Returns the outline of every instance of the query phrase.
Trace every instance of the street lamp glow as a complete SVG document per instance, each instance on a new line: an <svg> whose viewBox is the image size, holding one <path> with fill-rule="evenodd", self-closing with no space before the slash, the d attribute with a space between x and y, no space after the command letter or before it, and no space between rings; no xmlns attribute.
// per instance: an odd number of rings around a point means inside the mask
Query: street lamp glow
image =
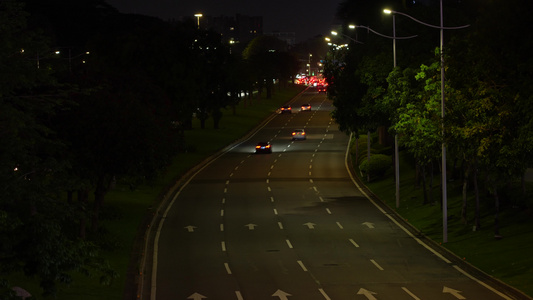
<svg viewBox="0 0 533 300"><path fill-rule="evenodd" d="M199 13L195 14L194 13L194 17L198 18L197 19L197 25L199 29L200 27L200 18L203 17L203 14Z"/></svg>
<svg viewBox="0 0 533 300"><path fill-rule="evenodd" d="M384 9L383 12L386 14L392 14L392 11L388 9Z"/></svg>
<svg viewBox="0 0 533 300"><path fill-rule="evenodd" d="M331 34L333 35L337 35L339 34L335 31L331 31Z"/></svg>

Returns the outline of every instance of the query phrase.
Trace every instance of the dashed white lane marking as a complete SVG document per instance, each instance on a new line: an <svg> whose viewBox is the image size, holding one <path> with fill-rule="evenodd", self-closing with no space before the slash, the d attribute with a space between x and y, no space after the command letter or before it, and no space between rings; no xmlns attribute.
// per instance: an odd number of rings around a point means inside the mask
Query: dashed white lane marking
<svg viewBox="0 0 533 300"><path fill-rule="evenodd" d="M302 270L306 272L308 271L307 269L301 260L298 260L297 263L301 266Z"/></svg>
<svg viewBox="0 0 533 300"><path fill-rule="evenodd" d="M220 216L223 217L224 215L224 210L222 209L220 213Z"/></svg>
<svg viewBox="0 0 533 300"><path fill-rule="evenodd" d="M231 275L232 273L228 263L224 263L224 264L227 274Z"/></svg>
<svg viewBox="0 0 533 300"><path fill-rule="evenodd" d="M332 214L329 208L326 208L326 210L328 214Z"/></svg>
<svg viewBox="0 0 533 300"><path fill-rule="evenodd" d="M290 241L290 240L287 239L286 242L289 248L292 249L293 249L293 247Z"/></svg>
<svg viewBox="0 0 533 300"><path fill-rule="evenodd" d="M278 222L278 225L280 229L284 229L283 226L284 225L280 222Z"/></svg>
<svg viewBox="0 0 533 300"><path fill-rule="evenodd" d="M321 287L319 290L322 295L323 295L326 300L331 300L331 299L325 292Z"/></svg>
<svg viewBox="0 0 533 300"><path fill-rule="evenodd" d="M349 240L354 246L358 248L359 246L353 239L349 239Z"/></svg>
<svg viewBox="0 0 533 300"><path fill-rule="evenodd" d="M242 296L240 291L235 291L237 298L237 300L243 300L244 299L243 296Z"/></svg>
<svg viewBox="0 0 533 300"><path fill-rule="evenodd" d="M370 261L380 270L382 271L384 270L375 260L371 259Z"/></svg>
<svg viewBox="0 0 533 300"><path fill-rule="evenodd" d="M278 215L278 213L277 209L274 208L273 210L275 215Z"/></svg>
<svg viewBox="0 0 533 300"><path fill-rule="evenodd" d="M415 300L420 300L420 298L419 298L406 288L404 287L402 287L403 290Z"/></svg>
<svg viewBox="0 0 533 300"><path fill-rule="evenodd" d="M224 230L224 224L220 224L220 231L223 232Z"/></svg>
<svg viewBox="0 0 533 300"><path fill-rule="evenodd" d="M225 252L226 250L226 246L224 241L222 241L221 244L222 251Z"/></svg>
<svg viewBox="0 0 533 300"><path fill-rule="evenodd" d="M340 229L343 229L343 226L339 223L341 222L336 222L336 223Z"/></svg>

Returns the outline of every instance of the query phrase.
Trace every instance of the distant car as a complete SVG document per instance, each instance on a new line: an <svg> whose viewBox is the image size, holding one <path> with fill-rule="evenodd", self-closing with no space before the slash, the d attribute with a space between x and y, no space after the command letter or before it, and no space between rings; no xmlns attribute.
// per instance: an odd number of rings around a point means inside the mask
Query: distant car
<svg viewBox="0 0 533 300"><path fill-rule="evenodd" d="M311 109L311 105L309 104L303 104L301 107L301 111L310 111Z"/></svg>
<svg viewBox="0 0 533 300"><path fill-rule="evenodd" d="M305 140L306 138L306 134L304 130L302 129L297 129L292 132L292 140Z"/></svg>
<svg viewBox="0 0 533 300"><path fill-rule="evenodd" d="M317 88L318 93L326 93L327 89L325 85L318 85Z"/></svg>
<svg viewBox="0 0 533 300"><path fill-rule="evenodd" d="M284 105L286 106L282 106L280 109L280 113L282 114L284 113L288 113L290 114L292 110L291 106L287 105Z"/></svg>
<svg viewBox="0 0 533 300"><path fill-rule="evenodd" d="M268 142L258 142L255 148L255 153L272 153L272 147L270 143Z"/></svg>

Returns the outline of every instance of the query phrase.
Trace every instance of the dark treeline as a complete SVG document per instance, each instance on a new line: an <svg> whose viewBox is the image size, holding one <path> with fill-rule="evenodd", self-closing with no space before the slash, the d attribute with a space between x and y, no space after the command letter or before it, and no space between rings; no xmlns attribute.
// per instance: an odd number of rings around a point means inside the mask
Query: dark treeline
<svg viewBox="0 0 533 300"><path fill-rule="evenodd" d="M531 132L533 132L532 69L533 35L528 25L533 4L527 0L469 0L465 1L453 0L443 1L444 27L460 27L470 25L463 29L444 29L445 119L441 117L441 73L440 30L417 22L401 14L395 14L395 30L397 38L416 35L416 38L396 40L397 68L393 63L392 39L382 37L362 28L350 30L348 24L368 26L378 32L389 36L393 35L392 15L382 13L385 7L408 15L427 24L440 26L440 0L412 1L377 1L349 0L342 3L338 13L343 22L343 32L362 43L351 42L348 48L331 47L327 57L326 75L330 84L329 94L335 105L334 117L344 131L359 134L378 131L384 133L382 143L389 146L387 154L392 156L393 136L398 133L400 149L412 156L425 191L424 204L439 203L438 197L432 197L433 175L441 172L441 146L444 141L447 148L447 177L463 182L462 218L464 223L474 224L475 228L480 228L480 211L494 213L495 236L500 237L498 216L502 208L528 206L523 180L526 169L533 166L533 143ZM513 183L521 180L524 197L514 198L505 197L504 191ZM468 213L468 207L474 207L474 214ZM489 194L490 201L479 200Z"/></svg>
<svg viewBox="0 0 533 300"><path fill-rule="evenodd" d="M193 20L181 22L168 22L148 16L122 14L101 0L51 1L32 0L22 1L0 1L0 298L9 300L12 284L6 279L14 273L38 279L45 295L57 293L57 283L70 283L72 271L99 277L103 283L110 283L117 274L97 253L101 250L99 219L106 194L114 184L126 184L132 188L155 178L164 171L173 157L186 148L183 132L191 128L193 115L200 119L202 128L208 118L212 118L215 129L222 117L222 109L233 106L246 99L239 96L243 91L249 95L266 90L267 98L272 94L272 81L288 82L298 71L298 60L272 39L262 38L250 44L244 57L239 53L231 53L227 45L222 44L220 35L210 30L198 30ZM262 51L276 45L276 52Z"/></svg>

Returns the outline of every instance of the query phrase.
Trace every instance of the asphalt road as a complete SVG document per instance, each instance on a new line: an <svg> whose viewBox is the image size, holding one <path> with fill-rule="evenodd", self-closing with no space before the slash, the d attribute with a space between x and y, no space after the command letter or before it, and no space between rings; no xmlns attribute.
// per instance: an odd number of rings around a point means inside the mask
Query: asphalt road
<svg viewBox="0 0 533 300"><path fill-rule="evenodd" d="M202 168L176 194L162 218L155 240L151 296L151 300L212 299L228 300L233 299L259 300L266 299L338 300L345 299L430 299L434 300L473 299L514 299L491 287L489 282L476 278L425 243L360 190L351 177L345 163L345 155L349 137L340 131L331 118L332 104L324 95L310 89L292 100L293 113L277 115L261 128L249 139L237 145ZM273 154L254 154L254 145L260 141L270 141L273 146ZM293 142L290 135L293 129L306 129L307 140ZM311 103L312 111L299 112L302 103Z"/></svg>

